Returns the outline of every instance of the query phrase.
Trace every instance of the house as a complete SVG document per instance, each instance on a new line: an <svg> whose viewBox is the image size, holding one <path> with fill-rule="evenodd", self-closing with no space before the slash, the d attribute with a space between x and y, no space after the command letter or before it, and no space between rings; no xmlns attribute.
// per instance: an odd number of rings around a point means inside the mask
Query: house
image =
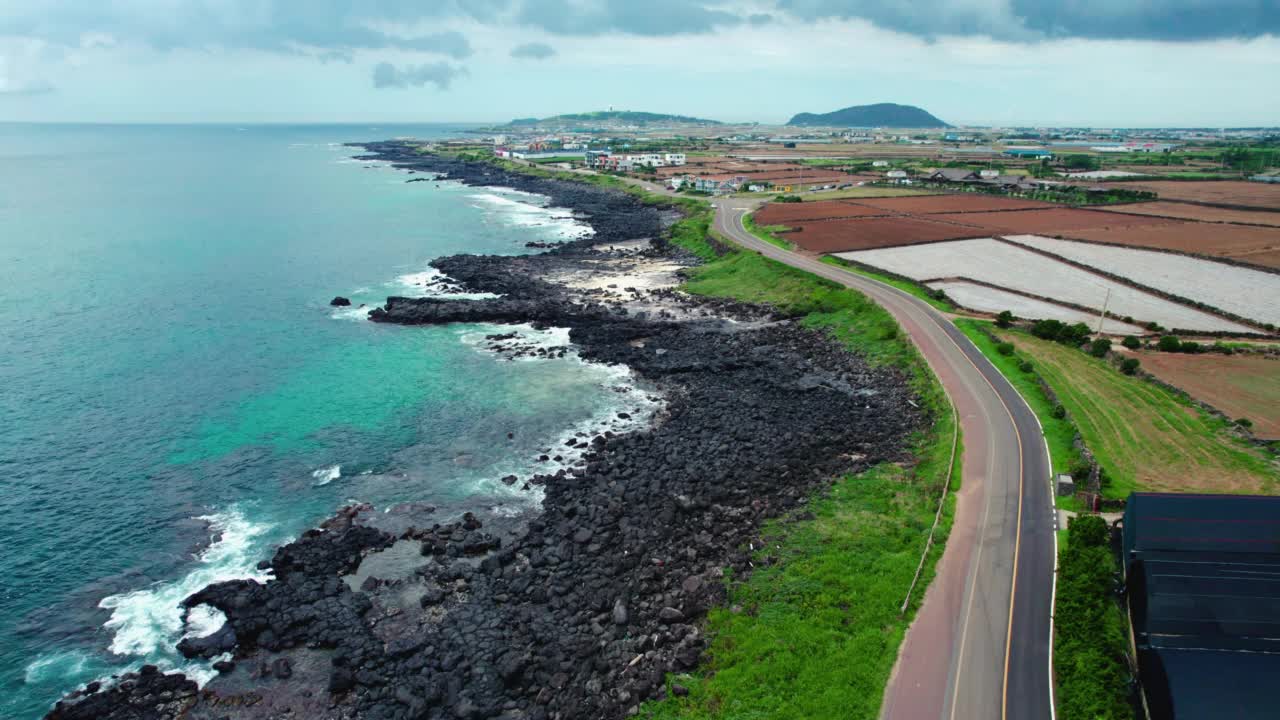
<svg viewBox="0 0 1280 720"><path fill-rule="evenodd" d="M985 179L998 177L1000 174L998 170L990 169L983 169L979 171L979 177Z"/></svg>
<svg viewBox="0 0 1280 720"><path fill-rule="evenodd" d="M705 175L693 177L694 189L698 191L714 194L724 194L736 191L740 185L746 182L747 178L743 176L725 175Z"/></svg>
<svg viewBox="0 0 1280 720"><path fill-rule="evenodd" d="M959 183L976 181L980 179L979 174L967 169L959 168L943 168L935 171L926 177L927 180L935 182L955 182Z"/></svg>
<svg viewBox="0 0 1280 720"><path fill-rule="evenodd" d="M889 167L890 163L886 160L877 160L872 162L872 167L880 168Z"/></svg>
<svg viewBox="0 0 1280 720"><path fill-rule="evenodd" d="M666 153L663 158L664 161L667 166L684 166L687 162L685 153Z"/></svg>
<svg viewBox="0 0 1280 720"><path fill-rule="evenodd" d="M1054 154L1042 148L1008 148L1002 152L1005 155L1020 159L1052 159Z"/></svg>
<svg viewBox="0 0 1280 720"><path fill-rule="evenodd" d="M669 178L668 177L666 185L669 189L678 191L685 185L689 183L691 179L686 176L674 176Z"/></svg>
<svg viewBox="0 0 1280 720"><path fill-rule="evenodd" d="M884 176L891 179L902 179L907 177L907 174L905 170L897 169L888 171Z"/></svg>

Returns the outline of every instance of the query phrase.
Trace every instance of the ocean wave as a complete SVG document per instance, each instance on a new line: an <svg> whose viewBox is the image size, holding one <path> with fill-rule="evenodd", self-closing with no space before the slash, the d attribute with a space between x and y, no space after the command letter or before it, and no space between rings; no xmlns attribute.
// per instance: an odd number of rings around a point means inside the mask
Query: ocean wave
<svg viewBox="0 0 1280 720"><path fill-rule="evenodd" d="M547 237L562 240L574 240L594 235L594 228L577 217L571 209L547 205L549 199L544 196L501 188L487 188L488 192L471 193L467 197L478 202L477 208L497 216L500 221L515 227L539 229Z"/></svg>
<svg viewBox="0 0 1280 720"><path fill-rule="evenodd" d="M246 578L265 581L271 577L271 572L258 570L255 565L263 550L259 543L271 527L248 520L238 508L232 507L226 511L197 518L209 523L215 541L198 556L198 565L183 577L173 581L157 583L145 589L109 596L100 601L99 606L112 612L104 625L113 635L108 649L116 655L145 657L150 661L172 660L175 646L184 631L193 631L190 622L184 624L181 602L195 592L213 583ZM205 630L210 618L197 614L198 630Z"/></svg>
<svg viewBox="0 0 1280 720"><path fill-rule="evenodd" d="M341 476L341 465L334 465L318 469L312 473L312 477L316 479L315 486L323 486L328 484Z"/></svg>
<svg viewBox="0 0 1280 720"><path fill-rule="evenodd" d="M472 293L463 291L451 278L434 268L429 267L422 271L401 275L388 285L398 288L407 296L465 300L490 299L500 297L492 293Z"/></svg>

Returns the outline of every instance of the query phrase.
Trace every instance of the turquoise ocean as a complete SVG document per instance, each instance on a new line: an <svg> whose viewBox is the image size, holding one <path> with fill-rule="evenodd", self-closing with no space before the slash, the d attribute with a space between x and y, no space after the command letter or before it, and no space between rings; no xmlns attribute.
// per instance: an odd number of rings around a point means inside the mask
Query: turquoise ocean
<svg viewBox="0 0 1280 720"><path fill-rule="evenodd" d="M401 136L441 138L460 134L463 126L121 126L0 124L0 592L0 718L38 718L63 693L84 683L150 662L207 678L207 666L186 663L172 648L183 633L177 602L211 581L252 576L271 550L353 500L384 506L406 501L519 510L539 498L500 483L502 475L527 471L538 449L617 410L618 388L632 383L625 370L588 364L574 358L509 361L484 350L478 342L493 326L410 328L370 324L362 315L389 295L425 295L431 258L458 252L520 254L526 241L579 237L590 228L537 195L442 182L405 183L409 176L385 166L350 159L360 152L341 143ZM532 340L563 345L565 332L524 330ZM351 309L332 309L327 302L338 293L354 300Z"/></svg>

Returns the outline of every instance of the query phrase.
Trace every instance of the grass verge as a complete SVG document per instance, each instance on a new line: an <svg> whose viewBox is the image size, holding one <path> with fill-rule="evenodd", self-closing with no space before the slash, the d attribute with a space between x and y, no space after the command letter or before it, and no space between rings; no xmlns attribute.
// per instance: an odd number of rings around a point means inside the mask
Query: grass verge
<svg viewBox="0 0 1280 720"><path fill-rule="evenodd" d="M918 462L909 467L883 463L862 473L839 478L828 491L816 493L801 516L773 520L762 531L768 542L752 575L731 585L729 606L711 611L705 630L711 641L708 662L697 672L668 679L688 690L688 695L645 704L640 716L664 720L679 718L876 718L898 649L930 580L949 531L953 512L953 495L943 504L934 543L925 556L920 578L903 615L900 608L916 573L947 477L958 486L961 453L952 454L952 440L959 435L948 401L925 363L888 313L859 293L750 252L733 250L690 271L686 292L769 304L800 317L806 326L825 330L873 364L892 366L904 372L936 422L910 439ZM688 217L671 230L675 241L706 258L715 252L696 237L698 216Z"/></svg>
<svg viewBox="0 0 1280 720"><path fill-rule="evenodd" d="M1064 720L1131 720L1134 712L1127 701L1129 669L1126 653L1128 645L1126 618L1112 591L1113 575L1117 570L1116 560L1109 545L1107 525L1100 516L1090 515L1073 518L1067 528L1067 544L1061 548L1055 611L1054 666L1058 687L1058 717Z"/></svg>
<svg viewBox="0 0 1280 720"><path fill-rule="evenodd" d="M747 231L750 232L763 240L783 249L792 250L794 246L788 241L777 234L790 229L784 225L769 225L763 226L756 224L752 214L748 213L743 216L743 224Z"/></svg>

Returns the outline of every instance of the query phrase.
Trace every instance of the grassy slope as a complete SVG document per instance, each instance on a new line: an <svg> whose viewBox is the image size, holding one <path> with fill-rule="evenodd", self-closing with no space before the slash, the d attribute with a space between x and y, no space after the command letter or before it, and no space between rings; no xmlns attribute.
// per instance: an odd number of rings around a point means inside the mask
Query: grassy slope
<svg viewBox="0 0 1280 720"><path fill-rule="evenodd" d="M885 311L859 294L752 253L738 251L694 269L686 291L770 304L804 316L806 326L826 329L875 364L895 366L905 372L938 422L911 439L920 462L909 468L886 464L839 480L807 506L813 519L774 520L764 531L770 543L751 578L730 587L730 606L712 611L705 629L712 641L709 663L696 673L671 679L689 689L689 696L646 704L641 715L653 718L876 718L898 647L929 581L949 528L952 504L948 502L933 546L905 617L898 612L914 575L948 470L954 463L957 483L960 454L950 463L954 421L944 395L924 363ZM696 216L674 228L673 238L705 257L707 249L696 228L686 231L680 226L701 222Z"/></svg>
<svg viewBox="0 0 1280 720"><path fill-rule="evenodd" d="M1103 492L1109 497L1124 497L1132 490L1144 490L1275 493L1280 475L1260 453L1225 434L1226 423L1196 409L1188 402L1155 384L1120 374L1114 368L1075 349L1017 332L1003 331L1025 356L1029 356L1075 420L1085 441L1112 478L1112 485Z"/></svg>
<svg viewBox="0 0 1280 720"><path fill-rule="evenodd" d="M793 249L793 245L787 240L779 236L779 233L791 229L784 225L769 225L761 226L756 224L752 214L746 214L743 219L744 227L750 232L763 240L783 249L789 250Z"/></svg>

